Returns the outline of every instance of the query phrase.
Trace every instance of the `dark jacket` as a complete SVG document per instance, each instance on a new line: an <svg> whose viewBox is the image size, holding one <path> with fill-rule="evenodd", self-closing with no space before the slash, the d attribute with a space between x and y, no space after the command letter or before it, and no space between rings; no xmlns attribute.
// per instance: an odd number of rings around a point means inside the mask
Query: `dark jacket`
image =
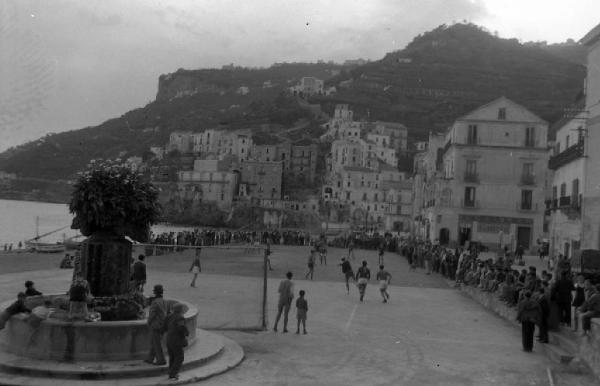
<svg viewBox="0 0 600 386"><path fill-rule="evenodd" d="M133 265L133 267L132 280L139 281L146 281L146 265L144 262L137 260Z"/></svg>
<svg viewBox="0 0 600 386"><path fill-rule="evenodd" d="M539 303L535 300L531 298L526 298L518 304L518 308L517 321L521 322L532 322L536 324L540 324L542 317L542 308Z"/></svg>
<svg viewBox="0 0 600 386"><path fill-rule="evenodd" d="M572 291L574 290L574 286L571 280L565 279L559 279L555 284L552 290L552 297L555 302L560 303L571 303L572 299Z"/></svg>
<svg viewBox="0 0 600 386"><path fill-rule="evenodd" d="M26 307L24 302L20 300L17 300L8 307L6 308L5 312L9 315L14 315L20 313L30 313L31 311L30 309Z"/></svg>
<svg viewBox="0 0 600 386"><path fill-rule="evenodd" d="M183 315L176 313L169 315L166 321L167 327L166 341L168 346L173 347L187 347L187 341L186 337L190 334L185 324L185 319Z"/></svg>
<svg viewBox="0 0 600 386"><path fill-rule="evenodd" d="M585 292L584 288L580 286L576 286L575 289L575 296L573 300L572 306L575 307L580 307L585 301Z"/></svg>

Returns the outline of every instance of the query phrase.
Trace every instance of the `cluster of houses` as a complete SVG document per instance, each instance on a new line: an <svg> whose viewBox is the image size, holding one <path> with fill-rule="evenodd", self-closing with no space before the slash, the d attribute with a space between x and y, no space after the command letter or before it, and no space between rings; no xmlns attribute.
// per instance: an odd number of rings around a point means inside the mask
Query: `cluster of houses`
<svg viewBox="0 0 600 386"><path fill-rule="evenodd" d="M463 244L468 241L513 249L519 246L533 252L546 243L552 255L562 254L570 257L574 251L584 249L600 249L600 152L595 151L600 145L600 66L588 65L584 100L564 112L563 118L551 127L555 132L555 140L548 141L549 124L515 102L502 97L457 119L444 134L430 134L428 142L419 144L421 150L415 158L413 223L411 230L421 238L445 244ZM587 34L581 41L588 49L588 63L600 63L600 25Z"/></svg>

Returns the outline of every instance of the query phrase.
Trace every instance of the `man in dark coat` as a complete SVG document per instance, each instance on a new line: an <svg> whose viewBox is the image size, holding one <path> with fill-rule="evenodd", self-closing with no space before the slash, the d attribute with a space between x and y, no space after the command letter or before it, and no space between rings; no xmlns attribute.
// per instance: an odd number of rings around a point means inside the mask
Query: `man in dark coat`
<svg viewBox="0 0 600 386"><path fill-rule="evenodd" d="M150 351L148 356L144 361L149 364L162 365L166 364L162 347L162 336L164 329L167 312L167 306L163 298L163 294L164 290L162 285L155 285L153 291L155 296L150 306L147 322L150 332L151 341L150 342ZM153 362L155 358L157 362Z"/></svg>
<svg viewBox="0 0 600 386"><path fill-rule="evenodd" d="M184 360L184 347L188 345L186 337L190 334L185 324L184 312L184 308L183 304L178 303L173 306L173 313L169 315L166 321L167 327L166 341L169 359L169 371L168 375L170 380L178 380L178 375Z"/></svg>
<svg viewBox="0 0 600 386"><path fill-rule="evenodd" d="M550 305L546 296L544 287L540 287L538 290L538 294L536 299L541 308L542 312L540 321L539 325L539 333L538 340L542 343L548 343L548 320L550 313Z"/></svg>
<svg viewBox="0 0 600 386"><path fill-rule="evenodd" d="M558 307L560 323L567 326L571 326L571 314L572 292L574 288L573 282L568 277L568 273L563 271L558 281L557 280L552 289L552 298Z"/></svg>
<svg viewBox="0 0 600 386"><path fill-rule="evenodd" d="M21 313L31 313L31 311L25 304L26 294L20 291L17 296L17 300L14 302L1 313L0 314L0 331L5 327L5 323L14 315Z"/></svg>
<svg viewBox="0 0 600 386"><path fill-rule="evenodd" d="M133 264L132 271L132 280L134 284L135 289L143 293L143 288L146 281L146 265L144 261L146 257L142 254L140 254L137 261Z"/></svg>
<svg viewBox="0 0 600 386"><path fill-rule="evenodd" d="M523 299L519 302L518 307L517 321L522 324L522 344L524 352L531 352L533 349L533 341L535 328L535 324L539 324L542 318L542 310L540 304L535 300L531 298L531 292L526 291Z"/></svg>

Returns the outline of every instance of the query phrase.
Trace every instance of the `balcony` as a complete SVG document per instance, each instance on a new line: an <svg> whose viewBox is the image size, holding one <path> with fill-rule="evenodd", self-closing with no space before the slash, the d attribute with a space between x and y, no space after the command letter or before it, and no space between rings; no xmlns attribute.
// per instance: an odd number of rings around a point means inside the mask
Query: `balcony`
<svg viewBox="0 0 600 386"><path fill-rule="evenodd" d="M571 197L569 196L564 196L559 198L558 206L559 208L563 208L570 207L571 205Z"/></svg>
<svg viewBox="0 0 600 386"><path fill-rule="evenodd" d="M475 183L479 183L479 178L478 173L474 172L466 172L464 175L464 182Z"/></svg>
<svg viewBox="0 0 600 386"><path fill-rule="evenodd" d="M516 210L520 212L537 212L538 210L538 206L537 204L521 202L520 203L516 203Z"/></svg>
<svg viewBox="0 0 600 386"><path fill-rule="evenodd" d="M478 200L465 200L461 201L461 207L467 209L476 209L480 208L480 204Z"/></svg>
<svg viewBox="0 0 600 386"><path fill-rule="evenodd" d="M534 185L536 184L536 180L535 175L531 174L523 174L522 176L521 174L520 183L522 185Z"/></svg>
<svg viewBox="0 0 600 386"><path fill-rule="evenodd" d="M575 160L584 156L584 141L582 140L575 145L570 147L558 154L554 156L550 157L548 164L548 169L555 170Z"/></svg>

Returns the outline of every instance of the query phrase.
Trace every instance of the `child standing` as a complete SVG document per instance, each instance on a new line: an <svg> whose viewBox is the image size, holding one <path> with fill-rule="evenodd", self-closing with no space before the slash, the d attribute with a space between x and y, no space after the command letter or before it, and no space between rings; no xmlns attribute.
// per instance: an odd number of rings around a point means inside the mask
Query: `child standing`
<svg viewBox="0 0 600 386"><path fill-rule="evenodd" d="M305 298L304 299L305 291L300 289L299 293L299 297L296 302L297 312L297 329L296 334L300 334L300 326L302 323L303 329L303 334L307 334L306 327L306 321L308 308L308 304Z"/></svg>

